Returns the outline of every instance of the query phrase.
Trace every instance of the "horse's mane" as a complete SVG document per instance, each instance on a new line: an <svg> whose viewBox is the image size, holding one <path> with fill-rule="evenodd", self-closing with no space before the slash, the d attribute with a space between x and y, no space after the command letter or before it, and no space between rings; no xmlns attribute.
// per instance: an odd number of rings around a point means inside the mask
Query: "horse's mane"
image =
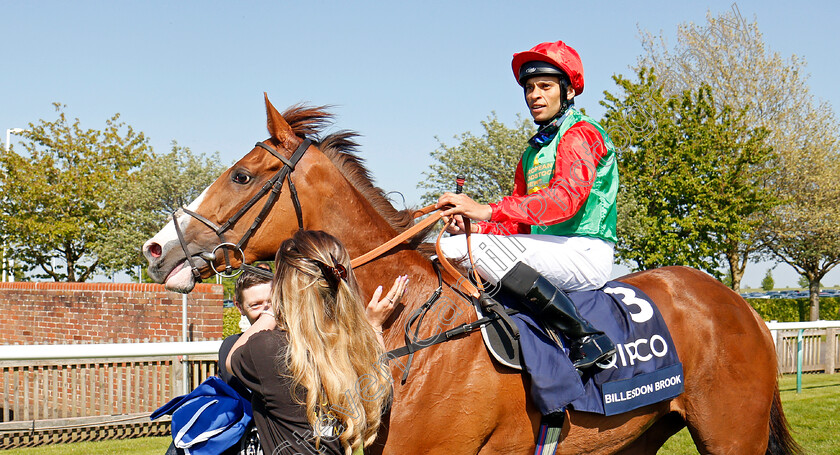
<svg viewBox="0 0 840 455"><path fill-rule="evenodd" d="M318 140L319 136L331 122L333 115L327 111L327 106L311 107L303 105L294 105L281 114L298 136L307 137L314 141L320 150L329 158L342 174L371 204L375 209L397 232L401 232L414 225L414 220L410 209L397 210L389 200L382 189L374 185L369 171L364 165L364 159L358 156L358 144L355 139L359 135L353 131L343 130L329 134Z"/></svg>

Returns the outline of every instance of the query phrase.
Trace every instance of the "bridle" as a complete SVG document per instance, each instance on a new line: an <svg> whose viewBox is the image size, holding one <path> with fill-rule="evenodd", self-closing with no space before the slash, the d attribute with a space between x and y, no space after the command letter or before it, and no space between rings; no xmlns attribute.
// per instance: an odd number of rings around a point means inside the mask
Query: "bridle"
<svg viewBox="0 0 840 455"><path fill-rule="evenodd" d="M281 161L285 165L268 180L258 192L229 219L220 226L203 216L184 207L178 209L202 223L213 231L218 237L220 242L211 252L203 251L193 254L189 253L188 246L178 222L177 216L178 210L171 213L177 236L196 281L201 281L201 274L195 263L195 255L207 261L213 271L225 277L234 277L244 270L262 275L271 278L274 274L268 270L246 264L244 258L244 254L242 249L269 212L277 200L285 182L288 181L290 195L296 214L299 229L303 230L302 210L296 189L291 178L291 174L297 164L311 145L311 140L305 138L289 159L285 157L272 147L264 142L257 142L255 146L266 150ZM234 226L246 212L256 205L259 200L269 192L268 198L252 224L239 241L235 243L227 241L224 234ZM225 264L224 273L218 271L215 265L216 251L222 248ZM241 266L234 271L230 258L230 251L237 252L241 259Z"/></svg>

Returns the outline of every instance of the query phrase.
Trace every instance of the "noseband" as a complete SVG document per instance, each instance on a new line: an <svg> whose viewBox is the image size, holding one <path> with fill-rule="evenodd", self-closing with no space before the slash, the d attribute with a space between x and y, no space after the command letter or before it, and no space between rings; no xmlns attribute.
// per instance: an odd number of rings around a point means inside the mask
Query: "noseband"
<svg viewBox="0 0 840 455"><path fill-rule="evenodd" d="M201 215L182 206L180 210L199 221L209 228L218 236L220 243L210 252L204 251L194 254L189 253L188 246L178 222L177 216L178 210L172 213L173 221L178 239L191 268L193 275L197 282L201 280L201 274L195 263L195 255L209 263L212 270L225 277L232 277L238 275L243 269L268 277L273 277L273 273L265 269L245 264L243 248L249 239L259 226L276 201L282 189L284 182L288 181L291 199L296 213L299 229L303 230L303 222L301 206L296 190L291 178L291 174L297 164L311 144L310 139L304 139L289 159L286 158L271 146L263 142L257 142L256 146L265 149L285 164L276 174L267 181L259 191L228 220L220 226ZM239 241L235 243L229 242L225 239L224 233L233 227L245 213L249 211L264 196L270 192L268 198L252 224ZM215 257L217 249L222 249L225 263L224 273L218 272L215 266ZM240 253L241 263L239 269L233 270L230 259L230 250Z"/></svg>

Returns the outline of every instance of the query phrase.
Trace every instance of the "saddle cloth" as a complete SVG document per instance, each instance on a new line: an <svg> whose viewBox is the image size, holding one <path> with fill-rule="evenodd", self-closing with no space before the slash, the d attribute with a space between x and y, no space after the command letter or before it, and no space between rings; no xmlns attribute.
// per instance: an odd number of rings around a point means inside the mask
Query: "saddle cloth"
<svg viewBox="0 0 840 455"><path fill-rule="evenodd" d="M572 365L565 348L559 348L556 339L544 329L542 325L516 303L502 296L498 299L505 305L522 311L511 316L520 331L521 362L531 379L531 397L544 415L570 407L575 410L610 415L617 414L678 396L683 390L683 372L672 339L659 311L649 297L637 288L617 281L610 281L600 290L572 292L568 293L583 317L587 319L597 328L604 331L616 344L617 352L606 364L584 371L582 377Z"/></svg>

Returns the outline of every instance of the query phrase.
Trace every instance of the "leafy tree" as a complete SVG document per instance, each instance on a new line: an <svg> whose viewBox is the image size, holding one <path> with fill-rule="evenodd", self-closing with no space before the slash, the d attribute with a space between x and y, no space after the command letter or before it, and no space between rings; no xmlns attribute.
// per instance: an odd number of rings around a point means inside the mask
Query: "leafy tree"
<svg viewBox="0 0 840 455"><path fill-rule="evenodd" d="M142 244L170 220L173 211L190 203L227 168L220 163L219 153L208 156L193 153L188 147L182 147L173 141L170 152L162 155L154 155L144 163L137 179L132 180L126 189L119 197L120 213L111 236L102 239L102 250L106 252L112 271L128 270L133 271L134 266L144 264L140 251Z"/></svg>
<svg viewBox="0 0 840 455"><path fill-rule="evenodd" d="M653 68L656 72L661 86L667 95L676 95L704 84L709 85L716 100L725 101L728 106L736 111L744 110L745 122L753 127L767 127L771 134L777 133L771 127L780 118L785 116L798 101L803 87L807 87L807 75L803 68L803 61L795 55L786 60L777 52L772 52L767 49L757 23L747 21L741 14L734 3L732 10L715 15L707 14L706 22L701 24L685 23L678 26L676 46L670 47L663 36L657 37L646 31L641 32L644 51L634 69Z"/></svg>
<svg viewBox="0 0 840 455"><path fill-rule="evenodd" d="M429 189L422 197L424 203L433 203L442 192L454 191L456 177L461 174L466 177L465 192L480 203L491 203L511 194L513 187L514 173L522 153L527 145L527 140L533 135L535 128L531 121L518 116L516 122L512 127L502 124L493 112L482 124L485 133L477 137L468 131L454 138L460 142L454 146L448 146L441 142L440 147L430 154L437 162L431 165L430 171L422 173L427 178L418 184L418 188Z"/></svg>
<svg viewBox="0 0 840 455"><path fill-rule="evenodd" d="M721 277L720 281L725 285L729 287L733 286L732 285L732 279L731 274L729 270L724 270L723 276Z"/></svg>
<svg viewBox="0 0 840 455"><path fill-rule="evenodd" d="M13 247L9 250L24 271L35 271L33 276L61 281L85 281L94 273L111 265L99 247L111 233L120 210L117 197L137 176L137 171L148 155L147 137L119 121L119 113L108 119L103 130L83 129L78 118L70 122L64 113L65 105L54 103L58 118L53 121L42 120L31 124L23 134L26 154L19 154L12 150L0 157L0 185L4 198L0 220ZM53 258L59 258L67 265L66 270L53 269Z"/></svg>
<svg viewBox="0 0 840 455"><path fill-rule="evenodd" d="M762 128L750 129L743 123L744 114L715 101L708 85L673 96L666 96L652 69L640 69L637 83L619 75L613 78L625 94L621 97L608 93L603 104L607 109L603 123L620 149L618 159L622 181L619 200L619 240L616 251L622 260L634 263L637 270L670 265L684 265L696 267L720 278L719 259L756 231L753 213L771 208L775 202L772 196L755 182L763 179L768 171L764 164L773 157L772 150L763 143L766 133ZM743 270L729 269L733 287L737 292Z"/></svg>
<svg viewBox="0 0 840 455"><path fill-rule="evenodd" d="M838 134L837 121L831 109L824 105L818 107L810 106L810 110L792 134L791 142L797 146L789 148L779 161L773 184L784 201L774 212L765 232L768 245L775 257L793 267L798 273L809 281L810 305L810 320L819 320L819 293L821 279L840 262L840 230L837 225L840 218L840 207L837 202L840 198L840 134Z"/></svg>
<svg viewBox="0 0 840 455"><path fill-rule="evenodd" d="M772 269L767 269L765 276L761 282L761 287L764 291L768 291L773 290L775 286L775 282L772 273Z"/></svg>
<svg viewBox="0 0 840 455"><path fill-rule="evenodd" d="M799 276L801 277L798 280L798 286L804 289L809 289L810 285L810 281L807 277L803 276ZM819 285L820 289L824 288L824 286L820 281Z"/></svg>
<svg viewBox="0 0 840 455"><path fill-rule="evenodd" d="M670 48L663 38L644 32L642 43L645 50L639 61L638 68L653 67L660 77L660 85L667 94L677 94L705 83L712 87L712 96L744 114L744 121L752 128L765 128L768 132L767 142L778 156L765 165L774 171L763 183L776 194L777 198L788 201L772 210L757 212L752 216L760 219L761 230L738 246L739 259L737 268L743 269L748 259L768 250L777 258L791 265L810 280L812 318L818 313L818 279L837 264L838 248L828 221L834 208L818 202L829 198L814 194L819 181L824 182L818 193L829 196L831 189L823 191L825 182L840 180L836 166L823 167L815 158L836 160L837 128L837 121L830 107L814 101L809 89L803 60L793 54L789 59L767 49L756 22L744 20L734 3L731 11L716 15L709 14L705 24L684 24L679 27L676 46ZM822 149L812 158L803 157L803 151Z"/></svg>

